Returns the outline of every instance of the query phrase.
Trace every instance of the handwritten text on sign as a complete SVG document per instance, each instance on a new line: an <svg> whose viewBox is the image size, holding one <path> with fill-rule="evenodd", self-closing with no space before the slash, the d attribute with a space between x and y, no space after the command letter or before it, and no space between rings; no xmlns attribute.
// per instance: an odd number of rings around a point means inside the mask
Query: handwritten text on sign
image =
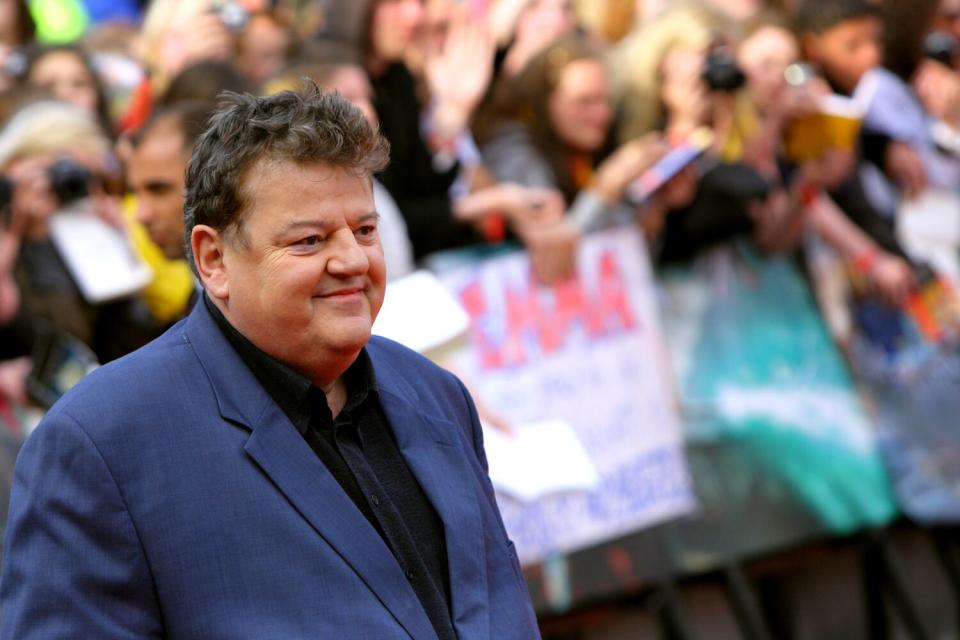
<svg viewBox="0 0 960 640"><path fill-rule="evenodd" d="M464 375L480 403L516 425L558 418L572 424L601 477L598 488L548 495L534 502L522 502L503 495L498 497L506 525L524 562L533 562L552 552L570 552L691 511L695 507L683 452L680 424L669 390L663 346L654 305L652 280L642 239L632 230L617 230L589 237L579 248L577 278L552 288L540 287L532 277L527 256L517 253L440 275L445 284L463 304L471 318L469 346L454 358L457 370Z"/></svg>

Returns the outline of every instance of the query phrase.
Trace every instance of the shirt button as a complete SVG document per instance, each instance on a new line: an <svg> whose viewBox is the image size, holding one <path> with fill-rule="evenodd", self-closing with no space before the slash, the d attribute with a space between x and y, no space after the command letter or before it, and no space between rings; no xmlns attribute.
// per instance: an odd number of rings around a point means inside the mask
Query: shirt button
<svg viewBox="0 0 960 640"><path fill-rule="evenodd" d="M371 501L374 506L379 506L380 504L380 500L378 496L374 494L374 495L371 496Z"/></svg>

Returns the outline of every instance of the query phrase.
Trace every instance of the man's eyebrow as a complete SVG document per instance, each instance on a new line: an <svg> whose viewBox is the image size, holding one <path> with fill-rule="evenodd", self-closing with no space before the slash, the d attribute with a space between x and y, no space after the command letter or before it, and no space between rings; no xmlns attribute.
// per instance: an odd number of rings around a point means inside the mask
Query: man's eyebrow
<svg viewBox="0 0 960 640"><path fill-rule="evenodd" d="M174 184L173 180L159 179L152 179L147 181L143 184L143 188L150 190L154 190L163 189L173 188Z"/></svg>
<svg viewBox="0 0 960 640"><path fill-rule="evenodd" d="M300 229L325 229L331 226L330 224L318 219L301 219L288 222L280 231L278 235L283 236ZM355 219L355 223L364 223L372 221L378 221L380 218L379 212L374 211L363 214Z"/></svg>

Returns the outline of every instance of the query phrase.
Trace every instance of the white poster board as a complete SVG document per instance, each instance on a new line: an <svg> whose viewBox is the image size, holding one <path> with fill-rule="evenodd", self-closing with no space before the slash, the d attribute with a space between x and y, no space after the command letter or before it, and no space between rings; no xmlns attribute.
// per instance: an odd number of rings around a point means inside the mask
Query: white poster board
<svg viewBox="0 0 960 640"><path fill-rule="evenodd" d="M494 415L510 426L519 444L531 457L529 442L543 436L544 422L571 426L599 477L599 482L577 481L565 489L544 493L543 487L498 492L498 500L508 533L516 544L522 563L536 562L548 554L576 550L692 512L696 507L683 449L681 425L671 391L665 353L654 302L654 285L643 240L631 227L593 235L580 244L576 279L548 288L535 282L526 254L516 253L445 272L439 277L471 316L467 344L447 362L464 380L477 401L482 419ZM495 481L499 459L517 459L503 452L503 439L498 437L490 464ZM513 485L524 480L511 473Z"/></svg>
<svg viewBox="0 0 960 640"><path fill-rule="evenodd" d="M53 242L87 302L97 304L132 295L148 285L154 274L138 255L129 242L124 232L109 225L94 214L87 211L85 201L81 201L69 208L58 212L50 218L50 232Z"/></svg>

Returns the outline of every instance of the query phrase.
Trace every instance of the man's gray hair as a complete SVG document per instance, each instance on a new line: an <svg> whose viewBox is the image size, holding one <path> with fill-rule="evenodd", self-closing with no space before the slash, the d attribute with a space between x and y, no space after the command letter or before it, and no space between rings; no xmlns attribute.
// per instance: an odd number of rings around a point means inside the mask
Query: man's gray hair
<svg viewBox="0 0 960 640"><path fill-rule="evenodd" d="M198 140L186 170L184 215L186 254L192 268L196 271L190 238L193 227L199 224L207 225L219 231L230 231L243 243L242 222L250 202L243 183L249 169L262 159L293 162L299 164L324 163L368 177L384 169L389 161L389 144L351 103L336 93L323 93L313 81L306 80L302 91L284 91L264 97L228 92L221 94L221 109L210 118L210 126Z"/></svg>

